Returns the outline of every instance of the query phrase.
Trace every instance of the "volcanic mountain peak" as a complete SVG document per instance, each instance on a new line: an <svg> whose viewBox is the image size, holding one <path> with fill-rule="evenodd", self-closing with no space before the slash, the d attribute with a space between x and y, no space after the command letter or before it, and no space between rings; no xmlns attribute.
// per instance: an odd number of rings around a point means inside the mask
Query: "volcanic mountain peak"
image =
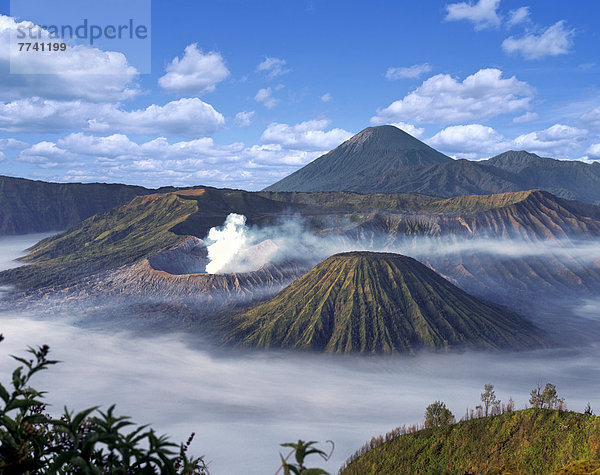
<svg viewBox="0 0 600 475"><path fill-rule="evenodd" d="M346 149L353 152L359 152L363 150L395 150L399 152L407 150L433 150L432 148L399 128L391 125L384 125L382 126L368 127L341 144L337 149Z"/></svg>
<svg viewBox="0 0 600 475"><path fill-rule="evenodd" d="M389 125L366 128L333 150L318 158L301 169L266 189L268 191L336 191L352 189L364 182L365 176L378 177L407 167L439 165L453 160L396 127Z"/></svg>
<svg viewBox="0 0 600 475"><path fill-rule="evenodd" d="M361 193L418 193L444 197L478 194L482 195L527 190L536 188L548 191L560 197L589 203L600 204L600 163L589 164L579 161L544 158L530 152L510 150L485 161L455 160L439 152L394 126L386 125L365 129L333 150L265 189L267 191L286 192L316 192L349 191Z"/></svg>
<svg viewBox="0 0 600 475"><path fill-rule="evenodd" d="M397 254L366 252L349 252L331 256L270 300L232 318L232 330L226 338L228 342L265 348L289 348L344 353L354 352L375 353L412 352L423 347L442 349L465 347L496 349L503 347L524 348L538 347L543 343L534 327L517 315L477 299L461 290L415 259Z"/></svg>

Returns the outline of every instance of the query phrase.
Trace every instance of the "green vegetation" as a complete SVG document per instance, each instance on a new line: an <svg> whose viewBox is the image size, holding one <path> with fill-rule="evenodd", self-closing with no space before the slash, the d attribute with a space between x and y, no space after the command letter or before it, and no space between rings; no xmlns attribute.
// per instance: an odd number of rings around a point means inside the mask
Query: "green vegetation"
<svg viewBox="0 0 600 475"><path fill-rule="evenodd" d="M543 346L544 342L537 329L517 315L469 295L414 259L396 254L363 252L349 252L335 255L327 259L268 301L231 318L231 328L225 342L261 348L287 348L344 353L352 352L373 353L413 352L421 348L442 349L465 347L496 349L507 347L528 349Z"/></svg>
<svg viewBox="0 0 600 475"><path fill-rule="evenodd" d="M441 198L429 195L414 193L380 193L366 194L342 191L336 192L260 192L259 194L273 200L291 203L297 203L334 209L346 212L355 211L359 212L378 211L409 211L419 213L441 214L460 213L460 214L482 212L514 205L530 198L532 194L551 195L537 190L521 191L487 195L467 195L450 198Z"/></svg>
<svg viewBox="0 0 600 475"><path fill-rule="evenodd" d="M568 474L600 473L600 417L558 410L536 408L513 412L512 407L503 406L500 414L484 417L482 410L477 417L454 423L454 417L443 402L437 401L426 407L424 427L397 428L384 438L375 439L353 456L340 472L344 474L397 473L545 473ZM7 475L54 473L61 474L167 474L208 475L208 470L202 457L196 458L187 454L194 433L186 443L175 444L146 426L136 426L126 417L115 416L114 404L104 412L95 407L76 413L66 410L59 420L45 413L44 393L31 386L31 380L38 373L58 362L48 359L49 348L45 345L36 349L29 348L27 357L12 357L21 364L12 372L11 389L0 383L0 472ZM327 461L331 455L316 447L316 441L299 441L280 445L292 449L286 457L280 454L282 475L329 475L324 469L307 467L306 458L317 454ZM548 383L541 392L539 387L531 392L546 397L544 404L555 404L560 401L554 385ZM481 400L496 402L492 384L485 384Z"/></svg>
<svg viewBox="0 0 600 475"><path fill-rule="evenodd" d="M520 411L508 411L501 414L462 421L452 425L440 425L411 432L398 430L390 437L376 439L353 457L342 470L342 474L353 475L400 473L515 473L542 474L557 472L562 474L591 473L599 468L600 450L600 418L579 413L556 410L533 408Z"/></svg>
<svg viewBox="0 0 600 475"><path fill-rule="evenodd" d="M328 455L323 451L315 447L316 441L305 442L299 439L297 443L285 443L280 445L284 447L291 447L293 450L288 457L293 453L297 464L288 463L286 458L284 458L280 453L284 475L289 475L293 474L298 475L330 475L325 470L318 468L309 468L305 466L305 458L310 455L320 455L325 460L327 460L331 454Z"/></svg>
<svg viewBox="0 0 600 475"><path fill-rule="evenodd" d="M429 209L429 204L440 200L436 197L414 193L383 193L365 194L353 192L314 192L310 193L302 192L270 192L264 191L257 193L269 199L287 203L302 204L339 211L345 213L358 212L363 213L375 211L412 211L416 212Z"/></svg>
<svg viewBox="0 0 600 475"><path fill-rule="evenodd" d="M490 411L491 409L491 414L495 415L499 413L501 401L497 399L494 389L494 385L490 384L484 384L484 391L481 395L481 400L483 404L484 416L487 417L490 415Z"/></svg>
<svg viewBox="0 0 600 475"><path fill-rule="evenodd" d="M579 200L588 203L600 204L600 165L573 161L553 160L522 151L509 151L485 161L453 160L391 125L367 128L340 146L275 184L266 189L272 191L354 191L360 193L396 194L398 203L390 206L402 206L406 211L413 206L413 198L404 198L401 194L424 194L415 201L427 200L424 195L445 196L501 194L534 189L542 189L563 198ZM90 217L126 203L136 196L177 191L173 186L152 190L137 186L97 183L52 183L0 176L0 235L29 233L67 229ZM224 190L229 193L246 193L234 190ZM332 205L327 199L325 206ZM383 201L397 200L384 198ZM210 211L204 217L209 218Z"/></svg>
<svg viewBox="0 0 600 475"><path fill-rule="evenodd" d="M75 227L62 234L48 238L38 243L24 259L33 265L16 268L0 273L0 281L11 284L23 289L29 289L64 284L96 272L105 271L129 264L179 244L189 235L203 238L211 227L222 225L227 215L232 212L239 212L247 215L249 224L264 223L282 214L290 206L280 202L269 200L256 194L235 190L219 190L207 188L200 188L160 194L155 194L137 197L127 204L89 218Z"/></svg>
<svg viewBox="0 0 600 475"><path fill-rule="evenodd" d="M455 420L454 416L450 410L446 406L442 401L437 401L427 406L425 413L425 421L424 423L426 428L433 428L453 424Z"/></svg>
<svg viewBox="0 0 600 475"><path fill-rule="evenodd" d="M259 194L240 190L222 189L205 187L176 193L180 197L187 200L194 200L197 204L197 211L173 228L173 232L180 235L192 235L203 239L213 226L222 226L227 216L231 213L243 214L247 219L247 225L262 225L274 223L278 218L292 214L297 210L302 209L304 206L293 206L269 199Z"/></svg>
<svg viewBox="0 0 600 475"><path fill-rule="evenodd" d="M558 397L556 388L552 383L547 383L542 391L541 386L539 386L531 391L531 396L529 402L534 408L541 408L562 410L564 407L564 399ZM589 410L591 413L591 408L589 408L589 402L588 406Z"/></svg>
<svg viewBox="0 0 600 475"><path fill-rule="evenodd" d="M477 412L467 410L465 417L458 423L454 423L454 418L443 402L437 401L427 407L424 426L398 427L384 436L374 438L351 457L341 469L339 473L353 475L400 473L470 474L475 473L582 474L600 472L600 418L592 415L589 403L585 413L567 412L563 399L559 397L555 386L548 382L542 391L540 385L532 391L530 402L535 408L515 412L512 397L507 404L503 404L496 398L493 384L485 384L481 399L485 407L477 406Z"/></svg>
<svg viewBox="0 0 600 475"><path fill-rule="evenodd" d="M446 213L449 212L481 212L513 205L529 198L530 194L536 191L527 190L529 191L514 192L486 195L468 195L444 199L436 201L430 204L428 208L437 211Z"/></svg>
<svg viewBox="0 0 600 475"><path fill-rule="evenodd" d="M437 236L443 234L500 238L513 237L521 239L540 239L574 237L588 238L592 236L600 236L600 207L559 198L547 192L538 190L485 195L468 195L445 199L419 194L364 194L347 192L305 193L261 192L262 196L296 205L301 204L308 206L304 213L322 215L326 209L328 218L336 217L340 221L344 219L353 223L363 232L371 230L394 234ZM320 211L315 213L313 207Z"/></svg>
<svg viewBox="0 0 600 475"><path fill-rule="evenodd" d="M553 471L553 475L600 475L600 460L585 460L581 461L577 461L570 463L564 467L554 472Z"/></svg>
<svg viewBox="0 0 600 475"><path fill-rule="evenodd" d="M125 416L116 416L114 404L105 412L93 407L77 413L71 412L65 407L64 415L58 419L44 413L46 407L43 402L45 392L33 388L30 384L32 377L58 362L48 359L49 347L45 345L36 349L28 348L29 357L12 357L21 364L13 371L10 391L0 382L0 471L3 475L70 474L95 475L105 474L126 475L132 474L195 475L209 475L208 469L202 457L190 457L187 452L195 434L191 434L186 442L178 445L170 442L166 436L157 436L153 429L143 426L136 426ZM305 457L315 454L327 461L333 452L333 441L330 455L315 447L316 441L305 442L300 440L296 443L285 443L280 446L293 448L286 458L281 455L283 475L330 475L322 469L306 467ZM293 454L297 464L287 462ZM0 334L0 343L5 338Z"/></svg>

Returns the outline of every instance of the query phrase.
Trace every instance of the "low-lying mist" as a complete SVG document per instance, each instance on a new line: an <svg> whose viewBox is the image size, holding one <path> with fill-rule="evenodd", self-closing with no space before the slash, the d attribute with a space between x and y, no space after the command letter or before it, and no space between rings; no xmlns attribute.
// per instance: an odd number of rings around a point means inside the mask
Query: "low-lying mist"
<svg viewBox="0 0 600 475"><path fill-rule="evenodd" d="M5 270L23 265L23 264L15 260L27 254L27 249L31 247L44 238L54 235L56 233L35 233L35 234L8 236L0 236L0 270Z"/></svg>
<svg viewBox="0 0 600 475"><path fill-rule="evenodd" d="M115 401L121 414L131 415L137 423L150 423L160 432L169 434L181 442L194 430L197 434L192 448L193 454L204 454L211 463L211 474L247 473L254 474L274 473L278 466L279 443L298 440L335 440L336 448L332 461L320 464L333 473L348 456L371 437L387 431L398 425L422 422L425 406L436 400L444 400L457 417L462 416L467 407L475 408L484 383L495 383L498 396L506 402L511 395L519 408L527 403L529 391L539 383L549 381L555 384L571 409L581 411L589 400L594 409L600 408L600 347L507 354L475 353L451 354L424 354L414 357L344 357L270 352L246 353L224 355L210 351L202 342L191 343L185 335L173 334L140 338L128 332L92 330L74 326L72 321L59 315L50 320L41 320L32 315L1 314L1 330L7 339L0 345L0 380L6 384L15 365L8 354L21 354L27 345L50 344L53 357L63 362L37 377L35 387L49 391L47 397L53 413L60 413L63 404L79 409L98 404L105 408Z"/></svg>
<svg viewBox="0 0 600 475"><path fill-rule="evenodd" d="M0 381L7 385L15 364L9 354L21 354L28 345L50 344L53 357L63 362L37 377L34 387L48 391L47 399L54 414L60 413L64 404L73 409L117 403L118 412L132 416L137 423L150 423L161 433L166 433L183 442L193 430L197 434L191 450L195 455L205 455L213 474L247 473L252 474L274 473L279 465L279 443L298 440L335 440L336 448L332 460L324 464L319 458L315 462L334 474L343 461L372 436L387 432L395 426L422 422L425 406L436 400L444 400L458 418L469 408L474 408L485 383L494 383L498 397L505 401L512 396L518 408L526 406L530 390L539 383L553 382L571 410L583 410L588 400L597 413L600 407L600 347L597 343L533 352L509 353L422 353L417 356L371 357L348 357L278 352L227 352L215 349L200 333L124 331L118 324L103 322L97 306L86 308L81 302L77 312L61 310L51 306L42 313L39 308L0 312L0 331L7 339L0 344ZM362 248L398 252L426 260L450 252L461 255L475 252L509 258L544 257L549 249L565 261L584 266L597 262L599 242L568 242L520 243L515 241L410 239L399 243L383 235ZM273 252L266 261L284 260L314 252L319 259L341 251L361 248L356 242L309 232L301 219L289 220L262 230L247 226L238 219L233 231L245 230L246 240L240 248L242 255L228 261L223 269L235 269L245 250L269 240L278 247L279 258ZM555 296L591 333L600 329L600 299L571 300L569 295ZM0 238L1 266L12 267L19 264L11 260L40 238L27 236L16 239Z"/></svg>
<svg viewBox="0 0 600 475"><path fill-rule="evenodd" d="M262 266L288 260L321 260L333 254L353 250L365 250L400 253L417 258L435 258L465 253L497 256L503 258L536 257L550 255L559 259L578 262L584 265L592 263L600 264L600 240L551 239L545 240L494 239L478 237L468 238L452 236L416 236L400 237L381 232L374 232L367 238L357 239L344 234L319 234L312 230L301 216L281 218L276 224L262 227L246 225L246 216L232 213L227 217L223 226L212 228L204 240L207 246L209 263L206 267L207 273L233 273L254 271Z"/></svg>

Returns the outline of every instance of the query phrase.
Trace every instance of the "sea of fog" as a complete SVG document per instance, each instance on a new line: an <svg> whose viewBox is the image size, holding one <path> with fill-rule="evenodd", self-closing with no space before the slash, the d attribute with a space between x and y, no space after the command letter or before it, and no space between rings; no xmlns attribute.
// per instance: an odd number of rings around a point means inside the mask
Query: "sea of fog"
<svg viewBox="0 0 600 475"><path fill-rule="evenodd" d="M414 357L349 357L278 353L246 353L224 354L194 336L172 333L149 336L107 327L82 325L82 316L56 314L52 319L22 311L0 313L0 332L7 338L0 345L0 380L6 385L15 363L8 355L21 354L28 345L50 344L52 356L62 362L36 378L34 387L46 390L51 412L60 413L64 405L78 410L94 405L117 404L118 412L132 416L135 422L151 424L158 432L168 434L176 441L184 441L192 431L197 433L190 452L206 456L212 474L274 474L279 466L279 452L288 453L278 444L299 439L336 442L331 461L325 462L315 457L313 463L335 473L343 461L372 436L387 432L395 426L422 422L425 406L436 400L444 400L458 418L463 415L467 407L474 408L485 383L494 383L499 398L505 401L511 396L519 407L525 407L531 388L547 381L554 383L570 409L583 410L588 400L594 409L600 410L600 345L564 349L502 354L468 352L460 354L424 354ZM6 268L18 265L13 260L42 236L0 237L0 267ZM588 301L578 312L583 317L598 322L600 301Z"/></svg>

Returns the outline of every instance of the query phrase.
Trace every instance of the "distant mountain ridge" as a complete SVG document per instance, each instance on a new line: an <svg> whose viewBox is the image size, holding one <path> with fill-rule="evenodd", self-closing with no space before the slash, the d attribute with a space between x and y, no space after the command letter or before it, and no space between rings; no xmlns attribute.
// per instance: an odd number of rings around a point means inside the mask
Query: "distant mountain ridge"
<svg viewBox="0 0 600 475"><path fill-rule="evenodd" d="M391 242L409 236L427 236L433 238L448 235L458 239L481 238L513 238L533 242L549 239L578 239L600 236L600 207L559 198L543 191L528 191L487 196L475 195L441 199L425 195L366 195L344 192L320 193L259 193L204 187L179 191L139 196L128 203L91 217L74 226L66 232L38 243L24 259L31 264L0 273L0 283L29 289L65 283L95 272L104 271L135 262L180 244L189 237L204 238L211 227L221 226L230 213L245 214L249 226L263 226L276 223L284 216L300 215L326 233L342 233L351 241L370 242L380 236L386 236ZM524 276L519 274L518 280L524 285ZM590 282L600 282L600 278L589 278ZM536 275L528 272L528 278Z"/></svg>
<svg viewBox="0 0 600 475"><path fill-rule="evenodd" d="M564 198L575 199L585 202L599 204L600 196L600 163L596 162L589 164L579 161L558 160L540 157L535 154L524 151L508 151L479 163L509 172L517 177L522 187L529 188L539 188Z"/></svg>
<svg viewBox="0 0 600 475"><path fill-rule="evenodd" d="M394 126L387 125L367 128L333 150L265 189L265 191L313 192L322 191L352 191L362 193L419 193L445 197L451 197L472 194L493 194L538 189L548 191L560 197L600 205L600 163L587 164L579 161L564 161L541 157L524 151L509 151L487 160L477 161L451 159Z"/></svg>
<svg viewBox="0 0 600 475"><path fill-rule="evenodd" d="M118 184L94 183L54 183L4 176L0 176L0 235L14 235L30 233L64 230L94 215L131 201L134 197L164 191L172 191L176 188L169 187L153 190L138 186Z"/></svg>

